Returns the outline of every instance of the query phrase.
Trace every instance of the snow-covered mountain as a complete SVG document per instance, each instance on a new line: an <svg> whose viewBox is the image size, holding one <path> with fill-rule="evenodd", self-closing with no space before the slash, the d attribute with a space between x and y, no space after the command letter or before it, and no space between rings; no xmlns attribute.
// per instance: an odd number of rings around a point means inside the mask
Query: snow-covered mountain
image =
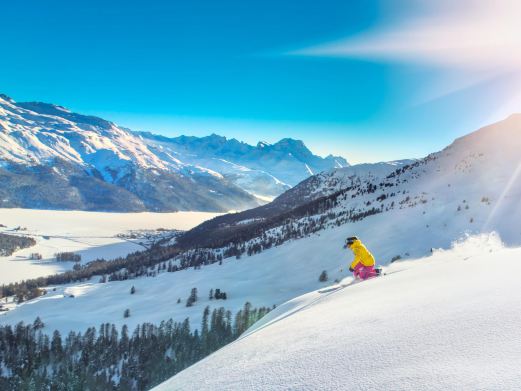
<svg viewBox="0 0 521 391"><path fill-rule="evenodd" d="M164 161L156 155L133 133L110 122L98 118L73 113L62 107L44 103L17 103L2 94L0 101L0 178L4 186L0 190L0 207L11 207L129 211L155 210L159 211L182 210L224 211L232 209L243 209L259 204L255 197L223 178L221 174L202 167L185 164L179 161Z"/></svg>
<svg viewBox="0 0 521 391"><path fill-rule="evenodd" d="M154 210L191 210L214 211L241 210L256 206L272 199L311 174L311 170L320 170L347 164L342 158L321 158L314 155L299 141L285 140L264 149L214 135L202 138L183 136L171 139L146 133L136 133L100 118L74 113L61 106L38 102L16 102L4 95L0 95L0 177L5 184L0 191L0 207L15 207L129 211ZM285 176L285 172L295 172L291 178ZM253 164L259 158L263 163Z"/></svg>
<svg viewBox="0 0 521 391"><path fill-rule="evenodd" d="M156 391L193 390L261 390L265 391L286 390L517 390L521 381L521 371L517 368L521 358L521 336L519 332L521 291L519 287L521 249L502 249L497 240L473 238L449 251L438 252L431 257L413 262L398 262L392 265L387 276L341 288L336 285L311 292L284 303L250 328L241 338L178 374L152 390ZM346 279L343 284L352 283Z"/></svg>
<svg viewBox="0 0 521 391"><path fill-rule="evenodd" d="M347 161L341 157L330 156L323 158L315 155L299 140L283 139L273 145L261 141L255 146L213 134L203 138L182 136L174 138L159 136L146 132L141 132L140 135L152 151L165 160L178 159L188 163L209 168L224 175L228 179L253 194L270 199L274 198L311 175L334 168L349 167Z"/></svg>
<svg viewBox="0 0 521 391"><path fill-rule="evenodd" d="M340 186L340 191L333 185L331 191L327 191L331 186L331 175L321 174L305 181L279 197L272 203L258 208L231 215L225 215L204 223L186 234L184 238L189 246L214 246L245 240L256 240L261 247L290 238L300 237L332 227L348 225L375 215L381 215L385 229L389 230L390 225L386 221L392 211L406 217L409 209L416 220L423 223L425 231L433 234L427 241L433 246L447 246L447 239L451 240L467 231L474 232L496 229L508 243L521 243L521 235L517 222L521 215L521 205L518 201L521 194L521 180L519 176L521 164L521 115L517 114L458 139L448 147L423 159L400 166L384 176L373 174L349 179L350 173L342 181L347 187ZM384 171L389 168L389 164L375 166L374 172L383 167ZM280 230L286 232L286 239L280 239ZM264 233L262 239L258 239L260 231ZM368 235L370 241L374 235Z"/></svg>
<svg viewBox="0 0 521 391"><path fill-rule="evenodd" d="M286 209L295 207L301 205L319 198L331 195L346 188L366 183L382 180L392 172L401 167L412 164L416 160L408 159L403 160L387 162L360 164L328 170L312 176L306 179L294 187L279 196L276 200L270 207L278 206Z"/></svg>

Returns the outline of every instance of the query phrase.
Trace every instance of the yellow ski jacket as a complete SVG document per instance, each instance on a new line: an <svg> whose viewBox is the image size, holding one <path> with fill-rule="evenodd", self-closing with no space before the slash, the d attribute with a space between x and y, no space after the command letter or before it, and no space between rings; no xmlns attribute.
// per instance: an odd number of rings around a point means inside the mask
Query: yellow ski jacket
<svg viewBox="0 0 521 391"><path fill-rule="evenodd" d="M360 262L363 266L375 266L375 260L373 256L366 247L362 244L360 240L355 240L349 248L353 251L355 257L353 261L350 266L353 270Z"/></svg>

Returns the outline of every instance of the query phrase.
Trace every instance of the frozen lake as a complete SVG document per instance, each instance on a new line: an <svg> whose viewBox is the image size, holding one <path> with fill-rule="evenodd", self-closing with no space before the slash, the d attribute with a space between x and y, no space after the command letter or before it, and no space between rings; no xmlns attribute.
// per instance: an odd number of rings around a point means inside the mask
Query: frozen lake
<svg viewBox="0 0 521 391"><path fill-rule="evenodd" d="M0 224L6 227L0 227L0 232L16 235L29 235L38 242L35 246L17 251L10 256L0 257L0 285L17 281L44 276L71 269L73 262L53 262L54 254L58 252L74 252L80 254L84 263L97 258L110 259L143 249L137 240L130 240L116 236L138 230L155 230L159 228L170 230L186 230L220 214L215 213L197 212L153 213L149 212L135 213L119 213L18 209L0 209ZM32 253L40 253L43 257L42 261L32 261L27 258Z"/></svg>

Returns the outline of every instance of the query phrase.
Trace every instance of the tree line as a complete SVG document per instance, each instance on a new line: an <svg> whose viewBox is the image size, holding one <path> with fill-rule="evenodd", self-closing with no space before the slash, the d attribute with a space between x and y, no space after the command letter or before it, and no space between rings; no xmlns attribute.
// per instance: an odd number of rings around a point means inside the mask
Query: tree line
<svg viewBox="0 0 521 391"><path fill-rule="evenodd" d="M17 250L34 246L36 243L35 239L31 237L25 236L11 235L3 233L0 233L0 256L9 256L13 254Z"/></svg>
<svg viewBox="0 0 521 391"><path fill-rule="evenodd" d="M43 332L44 322L38 317L33 324L25 324L21 322L14 326L0 326L0 390L50 390L54 391L115 390L136 391L147 390L172 376L237 338L250 326L271 310L267 307L253 308L249 302L232 319L232 313L221 307L210 312L209 306L204 309L202 323L199 329L192 331L188 318L182 322L164 321L157 325L147 323L139 324L131 334L126 324L119 331L114 324L104 323L98 329L94 327L88 328L84 333L72 332L63 337L58 330L50 336Z"/></svg>
<svg viewBox="0 0 521 391"><path fill-rule="evenodd" d="M129 254L124 257L119 257L112 260L97 259L80 266L72 270L44 277L26 280L20 282L7 284L0 286L0 298L14 296L17 302L22 302L39 296L45 293L44 287L88 280L94 276L100 276L109 275L122 270L130 277L137 277L145 275L149 272L149 268L153 267L159 263L170 259L179 253L178 249L172 246L166 246L156 245L148 250L140 251Z"/></svg>

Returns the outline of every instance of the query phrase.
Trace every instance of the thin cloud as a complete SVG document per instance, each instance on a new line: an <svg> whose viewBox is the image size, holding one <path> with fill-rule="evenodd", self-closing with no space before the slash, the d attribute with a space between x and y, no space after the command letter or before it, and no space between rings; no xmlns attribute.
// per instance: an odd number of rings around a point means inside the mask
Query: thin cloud
<svg viewBox="0 0 521 391"><path fill-rule="evenodd" d="M467 0L459 3L459 7L455 8L448 2L438 4L443 5L430 14L412 17L387 27L380 27L357 36L292 51L285 54L298 56L346 57L389 60L480 70L498 70L507 71L520 68L521 62L521 2L513 0L487 1Z"/></svg>
<svg viewBox="0 0 521 391"><path fill-rule="evenodd" d="M491 122L511 113L520 111L521 99L521 0L475 0L424 2L412 0L424 7L410 7L418 11L413 15L409 15L389 25L379 25L358 35L286 52L285 55L342 58L358 58L390 63L425 65L429 67L438 67L441 72L426 81L407 105L411 108L444 98L463 90L488 82L495 83L499 91L493 93L497 98L491 100L487 117ZM489 98L491 92L487 91L485 95ZM504 83L505 78L511 82Z"/></svg>

